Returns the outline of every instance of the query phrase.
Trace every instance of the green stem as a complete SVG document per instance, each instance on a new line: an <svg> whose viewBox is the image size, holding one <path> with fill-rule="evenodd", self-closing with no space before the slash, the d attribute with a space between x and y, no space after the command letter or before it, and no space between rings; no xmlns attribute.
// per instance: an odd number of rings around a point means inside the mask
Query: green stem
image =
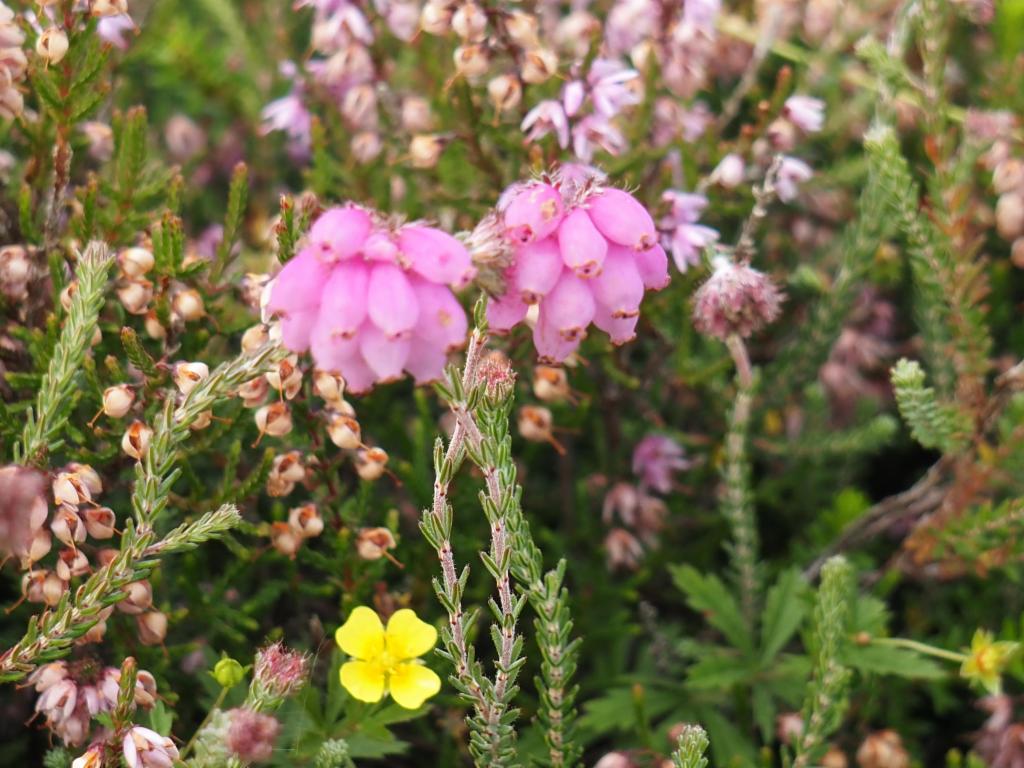
<svg viewBox="0 0 1024 768"><path fill-rule="evenodd" d="M871 638L872 644L903 648L927 655L962 664L968 658L966 654L950 651L913 640L902 638Z"/></svg>

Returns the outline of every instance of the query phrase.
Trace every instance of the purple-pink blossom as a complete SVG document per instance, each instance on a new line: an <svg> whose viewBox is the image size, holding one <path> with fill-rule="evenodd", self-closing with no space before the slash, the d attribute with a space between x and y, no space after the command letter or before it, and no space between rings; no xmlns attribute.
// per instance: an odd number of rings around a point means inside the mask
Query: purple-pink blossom
<svg viewBox="0 0 1024 768"><path fill-rule="evenodd" d="M809 165L800 159L788 156L784 156L779 167L775 183L775 190L780 200L787 202L795 200L799 193L799 186L813 176L813 171Z"/></svg>
<svg viewBox="0 0 1024 768"><path fill-rule="evenodd" d="M784 114L793 124L806 133L813 133L818 132L822 129L824 122L824 115L825 103L819 99L802 95L793 95L786 100L783 110Z"/></svg>
<svg viewBox="0 0 1024 768"><path fill-rule="evenodd" d="M506 292L488 305L488 321L495 331L506 331L524 320L531 305L539 306L533 334L535 346L542 361L562 362L579 346L591 323L608 334L615 345L633 339L644 291L662 289L669 280L666 254L657 241L657 233L649 213L630 193L603 185L593 176L580 175L575 167L570 177L518 184L504 194L498 209L499 229L512 252L512 264L505 270Z"/></svg>
<svg viewBox="0 0 1024 768"><path fill-rule="evenodd" d="M719 234L716 230L698 223L700 215L709 202L704 195L673 190L668 190L662 194L662 200L669 205L669 213L661 219L660 226L663 233L663 246L670 252L679 271L685 273L689 268L700 264L702 251L718 240Z"/></svg>
<svg viewBox="0 0 1024 768"><path fill-rule="evenodd" d="M536 141L553 132L560 147L564 149L569 146L569 120L564 107L558 100L546 100L539 103L525 115L520 128L525 132L529 141Z"/></svg>
<svg viewBox="0 0 1024 768"><path fill-rule="evenodd" d="M663 435L652 434L645 437L635 446L632 461L633 472L640 480L641 488L649 488L664 494L670 493L675 472L690 468L691 463L685 456L683 448L675 440Z"/></svg>
<svg viewBox="0 0 1024 768"><path fill-rule="evenodd" d="M475 274L468 251L458 240L443 231L418 223L394 226L370 210L351 204L327 209L312 225L303 248L280 272L271 291L267 309L281 318L282 339L286 347L297 352L311 350L318 369L343 375L351 392L367 392L374 384L396 380L409 372L419 384L441 378L448 351L463 344L467 329L467 316L450 288L465 286Z"/></svg>

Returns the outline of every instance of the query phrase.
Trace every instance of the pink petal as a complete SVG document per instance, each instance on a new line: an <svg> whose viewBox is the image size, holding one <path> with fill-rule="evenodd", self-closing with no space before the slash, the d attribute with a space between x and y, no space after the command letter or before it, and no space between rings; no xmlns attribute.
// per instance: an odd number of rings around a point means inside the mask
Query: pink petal
<svg viewBox="0 0 1024 768"><path fill-rule="evenodd" d="M626 317L613 317L607 308L599 304L596 309L593 321L595 326L609 335L613 344L620 345L630 341L635 337L635 329L639 319L639 314Z"/></svg>
<svg viewBox="0 0 1024 768"><path fill-rule="evenodd" d="M312 309L320 305L322 292L329 276L331 267L317 259L314 250L305 248L285 264L275 280L267 307L270 312L282 315L294 312Z"/></svg>
<svg viewBox="0 0 1024 768"><path fill-rule="evenodd" d="M362 357L381 382L387 382L400 378L411 348L411 338L407 337L401 338L390 336L373 324L366 324L359 334L359 344Z"/></svg>
<svg viewBox="0 0 1024 768"><path fill-rule="evenodd" d="M353 259L337 264L333 269L323 291L323 300L318 321L326 324L324 331L344 337L351 337L359 329L366 317L370 274L370 268L359 260Z"/></svg>
<svg viewBox="0 0 1024 768"><path fill-rule="evenodd" d="M549 237L534 243L527 244L517 249L514 280L516 288L520 293L524 302L534 304L551 291L561 275L564 265L556 238Z"/></svg>
<svg viewBox="0 0 1024 768"><path fill-rule="evenodd" d="M339 367L337 372L341 374L346 383L346 391L355 394L362 394L371 390L377 379L376 375L357 349L352 356L344 360Z"/></svg>
<svg viewBox="0 0 1024 768"><path fill-rule="evenodd" d="M329 208L314 222L309 234L310 246L320 258L326 261L335 261L350 258L360 252L372 228L372 220L367 211L353 205Z"/></svg>
<svg viewBox="0 0 1024 768"><path fill-rule="evenodd" d="M503 211L503 219L506 231L506 237L513 242L526 243L545 238L554 232L562 219L563 205L560 193L552 185L541 183L534 183L526 186L512 197Z"/></svg>
<svg viewBox="0 0 1024 768"><path fill-rule="evenodd" d="M636 266L646 289L658 291L667 286L670 281L667 255L663 248L660 244L656 244L652 247L643 251L639 251L634 254Z"/></svg>
<svg viewBox="0 0 1024 768"><path fill-rule="evenodd" d="M601 275L590 281L595 300L615 317L625 317L637 315L644 293L644 285L634 259L635 252L620 245L610 245L603 267Z"/></svg>
<svg viewBox="0 0 1024 768"><path fill-rule="evenodd" d="M416 384L424 384L442 379L447 359L444 349L419 336L413 336L408 356L405 362L405 370L413 376Z"/></svg>
<svg viewBox="0 0 1024 768"><path fill-rule="evenodd" d="M318 316L318 309L290 313L281 319L282 342L287 349L296 352L304 352L309 348L311 333Z"/></svg>
<svg viewBox="0 0 1024 768"><path fill-rule="evenodd" d="M568 271L564 271L555 287L539 304L549 326L556 329L566 340L581 339L586 335L586 328L590 323L595 313L595 301L589 283Z"/></svg>
<svg viewBox="0 0 1024 768"><path fill-rule="evenodd" d="M582 336L567 340L551 322L542 302L538 319L533 331L533 341L540 360L544 362L558 363L562 362L572 354L579 346L582 340Z"/></svg>
<svg viewBox="0 0 1024 768"><path fill-rule="evenodd" d="M413 225L404 227L399 232L399 248L413 271L433 282L448 284L459 287L469 283L475 272L469 252L461 242L447 233L431 227Z"/></svg>
<svg viewBox="0 0 1024 768"><path fill-rule="evenodd" d="M487 309L487 318L490 328L497 332L506 332L524 319L529 308L522 300L516 291L508 289L502 297L489 299Z"/></svg>
<svg viewBox="0 0 1024 768"><path fill-rule="evenodd" d="M312 330L311 339L311 352L318 369L336 373L340 373L348 360L359 352L358 334L350 335L344 335L337 332L333 329L330 317L322 312Z"/></svg>
<svg viewBox="0 0 1024 768"><path fill-rule="evenodd" d="M394 265L386 263L376 263L371 269L367 295L367 313L375 325L389 337L409 336L416 325L419 315L418 301L409 281L401 269Z"/></svg>
<svg viewBox="0 0 1024 768"><path fill-rule="evenodd" d="M623 190L612 188L607 188L586 200L590 217L596 227L608 240L638 250L645 250L653 246L657 241L657 232L652 218L644 206L631 195Z"/></svg>
<svg viewBox="0 0 1024 768"><path fill-rule="evenodd" d="M390 234L383 232L375 232L369 236L363 248L363 256L368 261L382 261L394 263L398 263L399 259L399 251L397 246Z"/></svg>
<svg viewBox="0 0 1024 768"><path fill-rule="evenodd" d="M419 309L419 318L415 334L418 339L422 339L432 345L439 347L442 351L460 346L464 343L468 329L468 321L464 310L452 292L447 286L429 282L414 276L410 281L417 298Z"/></svg>
<svg viewBox="0 0 1024 768"><path fill-rule="evenodd" d="M586 211L582 209L576 209L565 217L558 229L558 239L561 255L565 264L582 277L591 277L599 273L607 252L607 242L592 222Z"/></svg>

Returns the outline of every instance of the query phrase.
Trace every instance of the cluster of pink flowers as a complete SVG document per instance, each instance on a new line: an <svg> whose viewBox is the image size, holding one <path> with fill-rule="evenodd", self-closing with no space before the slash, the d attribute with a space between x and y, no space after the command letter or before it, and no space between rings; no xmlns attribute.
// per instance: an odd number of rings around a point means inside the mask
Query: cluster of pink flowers
<svg viewBox="0 0 1024 768"><path fill-rule="evenodd" d="M57 661L44 665L33 672L28 681L40 695L36 704L36 711L45 717L47 726L67 745L76 746L85 742L89 735L91 720L99 714L112 711L117 703L121 673L118 668L108 667L95 674L90 674L91 663L70 664L65 661ZM149 672L138 670L134 699L138 706L151 707L156 699L156 681Z"/></svg>
<svg viewBox="0 0 1024 768"><path fill-rule="evenodd" d="M634 337L644 290L659 290L668 284L667 256L660 244L653 220L642 204L627 192L602 185L594 178L578 179L575 169L566 169L550 179L517 184L508 190L499 202L495 223L497 234L511 248L511 262L505 271L506 290L503 296L488 305L488 321L495 331L506 331L525 319L531 306L539 306L533 336L541 360L561 363L578 348L591 322L610 336L613 343L621 345Z"/></svg>
<svg viewBox="0 0 1024 768"><path fill-rule="evenodd" d="M723 255L715 256L712 274L696 293L694 300L694 323L699 331L724 341L734 334L744 338L753 334L778 317L784 296L769 276L744 263L737 263Z"/></svg>
<svg viewBox="0 0 1024 768"><path fill-rule="evenodd" d="M349 392L366 392L376 383L398 380L406 371L420 384L441 377L449 350L463 345L467 329L467 316L451 289L465 286L476 274L466 247L444 231L418 223L394 225L368 210L351 204L326 210L311 227L305 247L282 269L271 290L267 311L280 317L284 345L295 352L311 349L318 370L342 374Z"/></svg>
<svg viewBox="0 0 1024 768"><path fill-rule="evenodd" d="M293 696L306 684L309 674L309 659L306 655L292 650L278 642L260 649L257 653L254 666L254 684L262 695L275 699L281 699Z"/></svg>
<svg viewBox="0 0 1024 768"><path fill-rule="evenodd" d="M559 100L543 100L527 113L521 125L529 140L534 141L553 133L561 148L568 148L571 138L573 151L581 161L590 162L596 150L600 149L612 155L618 155L626 146L626 139L613 121L625 108L639 103L642 96L642 84L638 72L613 59L599 58L593 61L587 74L573 79L564 86Z"/></svg>

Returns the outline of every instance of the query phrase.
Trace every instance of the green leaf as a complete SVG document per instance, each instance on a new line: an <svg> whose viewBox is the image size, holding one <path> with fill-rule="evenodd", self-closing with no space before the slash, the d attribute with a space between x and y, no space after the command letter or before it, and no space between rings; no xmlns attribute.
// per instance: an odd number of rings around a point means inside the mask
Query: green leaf
<svg viewBox="0 0 1024 768"><path fill-rule="evenodd" d="M171 731L175 715L162 701L157 700L153 707L147 712L148 724L149 728L163 735L168 735Z"/></svg>
<svg viewBox="0 0 1024 768"><path fill-rule="evenodd" d="M841 652L842 663L863 673L870 673L882 675L893 675L909 679L930 680L941 679L948 676L948 669L942 666L934 660L925 657L908 649L875 645L850 645Z"/></svg>
<svg viewBox="0 0 1024 768"><path fill-rule="evenodd" d="M768 663L778 654L798 629L806 613L807 607L805 600L807 585L797 569L790 569L782 573L768 592L762 622L761 655L762 663Z"/></svg>
<svg viewBox="0 0 1024 768"><path fill-rule="evenodd" d="M696 569L688 565L668 566L675 585L686 595L688 605L696 611L704 615L709 624L719 630L734 647L748 652L752 651L752 641L735 598L721 580L713 575L702 576Z"/></svg>
<svg viewBox="0 0 1024 768"><path fill-rule="evenodd" d="M743 660L730 653L720 653L712 655L705 655L689 668L687 676L687 687L694 690L723 690L750 681L756 673L757 669Z"/></svg>

